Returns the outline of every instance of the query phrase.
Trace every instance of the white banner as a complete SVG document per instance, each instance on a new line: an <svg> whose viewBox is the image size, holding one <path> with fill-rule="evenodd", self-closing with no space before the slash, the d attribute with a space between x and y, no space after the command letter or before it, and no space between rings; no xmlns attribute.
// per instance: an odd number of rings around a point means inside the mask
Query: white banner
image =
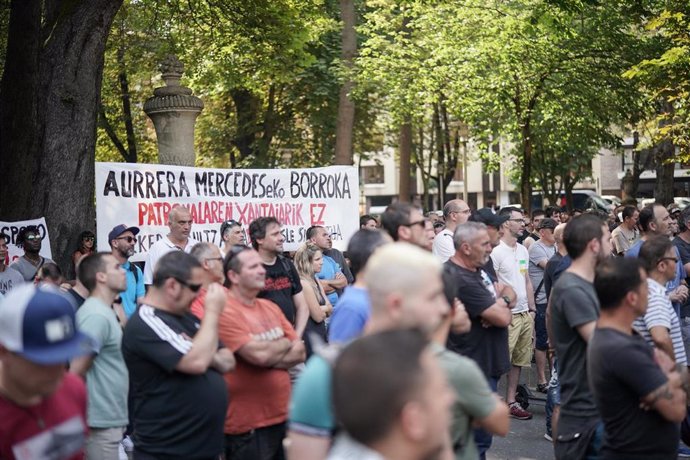
<svg viewBox="0 0 690 460"><path fill-rule="evenodd" d="M8 256L5 263L9 265L24 254L24 250L16 246L16 239L21 229L28 226L33 225L38 227L39 233L43 239L41 249L39 254L45 258L52 259L52 254L47 225L44 217L41 218L14 222L8 222L0 221L0 232L8 236L10 240L8 244Z"/></svg>
<svg viewBox="0 0 690 460"><path fill-rule="evenodd" d="M233 219L241 223L246 234L250 222L261 216L274 216L282 223L285 240L284 249L288 251L296 250L305 239L305 232L311 225L321 225L331 231L334 247L344 250L350 237L358 228L359 181L357 168L352 166L337 166L311 169L237 170L186 167L149 164L103 163L98 161L95 166L98 251L110 251L107 235L115 225L138 226L141 231L137 236L134 256L129 260L140 261L145 260L145 254L154 243L169 233L166 223L169 210L178 205L187 207L191 211L193 222L191 237L198 241L208 241L219 245L221 241L219 232L222 222Z"/></svg>

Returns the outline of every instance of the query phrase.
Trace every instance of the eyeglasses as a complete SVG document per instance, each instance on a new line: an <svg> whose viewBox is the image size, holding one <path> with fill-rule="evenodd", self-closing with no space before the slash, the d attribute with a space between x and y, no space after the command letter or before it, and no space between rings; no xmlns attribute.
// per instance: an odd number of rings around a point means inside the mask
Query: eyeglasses
<svg viewBox="0 0 690 460"><path fill-rule="evenodd" d="M663 257L659 259L657 263L660 263L667 260L672 261L676 263L678 263L678 258L676 257Z"/></svg>
<svg viewBox="0 0 690 460"><path fill-rule="evenodd" d="M222 263L223 259L222 257L215 257L213 258L205 258L205 260L210 261L221 261Z"/></svg>
<svg viewBox="0 0 690 460"><path fill-rule="evenodd" d="M198 292L202 286L201 284L193 284L175 277L172 278L174 279L183 286L188 288L193 292Z"/></svg>
<svg viewBox="0 0 690 460"><path fill-rule="evenodd" d="M137 240L133 237L131 236L128 236L124 237L118 237L114 239L120 240L124 240L128 242L129 243L131 243Z"/></svg>
<svg viewBox="0 0 690 460"><path fill-rule="evenodd" d="M42 240L43 238L39 235L27 235L26 237L25 235L25 240L29 241Z"/></svg>
<svg viewBox="0 0 690 460"><path fill-rule="evenodd" d="M510 220L508 221L515 222L524 223L524 219L520 218L512 218L507 220Z"/></svg>
<svg viewBox="0 0 690 460"><path fill-rule="evenodd" d="M94 241L95 238L93 237L84 237L83 240L86 241Z"/></svg>
<svg viewBox="0 0 690 460"><path fill-rule="evenodd" d="M425 225L425 220L419 220L421 221L417 221L406 224L402 224L402 226L404 226L410 228L416 225L421 225L423 228Z"/></svg>

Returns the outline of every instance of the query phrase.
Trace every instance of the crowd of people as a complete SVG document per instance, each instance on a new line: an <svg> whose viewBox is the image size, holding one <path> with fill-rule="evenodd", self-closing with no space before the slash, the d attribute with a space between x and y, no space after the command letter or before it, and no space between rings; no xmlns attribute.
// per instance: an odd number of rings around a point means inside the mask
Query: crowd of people
<svg viewBox="0 0 690 460"><path fill-rule="evenodd" d="M231 220L221 224L222 246L192 240L193 218L185 207L174 207L167 216L169 233L150 248L143 268L131 261L139 228L122 223L107 233L111 252L95 252L94 232L83 232L68 271L40 255L41 237L37 227L24 227L16 239L25 254L6 266L8 237L0 234L0 417L0 459L282 460L485 459L494 435L507 436L511 421L533 418L519 394L522 370L536 363L536 391L547 395L545 438L552 442L556 459L670 459L686 455L688 370L690 351L690 305L686 278L690 272L690 209L627 205L608 215L597 211L534 210L529 217L516 207L471 209L462 199L451 199L438 216L404 203L392 203L379 218L364 214L344 253L334 247L327 227L308 227L303 244L293 253L285 252L281 221L263 216L247 224ZM505 393L497 394L500 379L505 380Z"/></svg>

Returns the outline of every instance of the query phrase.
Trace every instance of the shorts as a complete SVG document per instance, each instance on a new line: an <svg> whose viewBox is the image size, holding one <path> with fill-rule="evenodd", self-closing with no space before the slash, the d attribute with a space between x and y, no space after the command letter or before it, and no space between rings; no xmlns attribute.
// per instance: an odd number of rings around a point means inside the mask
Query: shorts
<svg viewBox="0 0 690 460"><path fill-rule="evenodd" d="M547 304L536 304L535 327L535 349L542 351L547 351L548 347L548 338L545 320L546 320L546 312Z"/></svg>
<svg viewBox="0 0 690 460"><path fill-rule="evenodd" d="M510 361L512 365L520 367L527 367L531 366L531 361L533 326L533 321L529 312L525 311L524 312L513 314L511 323L508 327L508 340Z"/></svg>

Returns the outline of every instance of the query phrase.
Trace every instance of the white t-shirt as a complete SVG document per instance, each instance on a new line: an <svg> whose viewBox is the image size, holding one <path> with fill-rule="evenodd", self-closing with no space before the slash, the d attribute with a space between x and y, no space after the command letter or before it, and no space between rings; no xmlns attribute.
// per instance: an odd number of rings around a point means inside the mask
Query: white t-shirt
<svg viewBox="0 0 690 460"><path fill-rule="evenodd" d="M522 244L516 243L516 247L510 247L501 240L498 246L494 248L491 254L491 258L499 281L512 287L517 296L517 301L516 305L512 310L513 314L524 312L529 309L527 294L526 276L528 272L529 254L527 250Z"/></svg>
<svg viewBox="0 0 690 460"><path fill-rule="evenodd" d="M147 285L151 285L153 281L153 275L154 269L158 261L161 257L169 252L181 249L170 241L168 237L166 236L152 245L147 254L144 270L144 283ZM188 238L187 244L184 249L184 252L189 253L194 245L198 243L197 241L191 238Z"/></svg>
<svg viewBox="0 0 690 460"><path fill-rule="evenodd" d="M432 253L440 259L443 264L455 253L453 238L453 232L447 229L445 229L440 232L434 237L432 249Z"/></svg>

